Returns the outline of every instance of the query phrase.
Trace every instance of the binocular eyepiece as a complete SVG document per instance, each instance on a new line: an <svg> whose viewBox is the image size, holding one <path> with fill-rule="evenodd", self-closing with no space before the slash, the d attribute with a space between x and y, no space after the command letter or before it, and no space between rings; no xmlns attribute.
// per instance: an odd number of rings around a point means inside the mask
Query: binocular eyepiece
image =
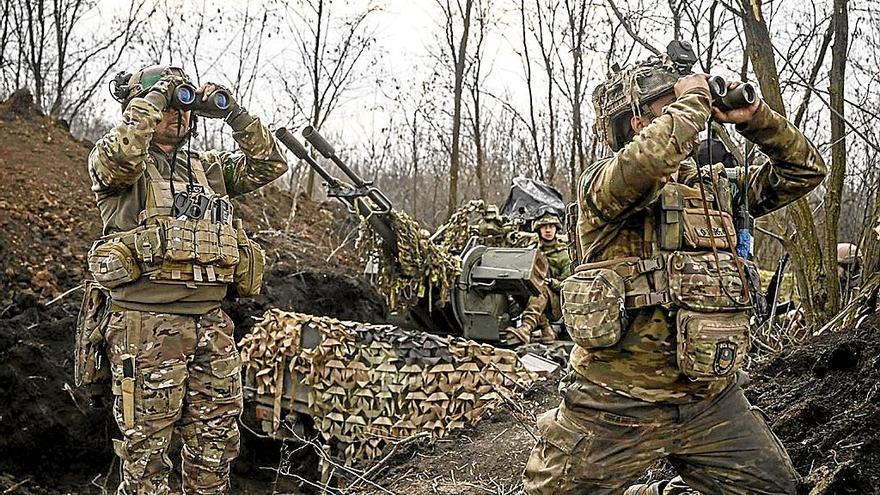
<svg viewBox="0 0 880 495"><path fill-rule="evenodd" d="M172 99L168 106L184 111L189 110L197 113L202 112L214 112L228 110L231 105L231 97L224 89L216 89L206 100L202 101L202 93L196 89L192 84L185 83L177 86L173 93Z"/></svg>
<svg viewBox="0 0 880 495"><path fill-rule="evenodd" d="M757 91L753 83L745 82L732 89L728 89L728 83L722 76L710 76L708 80L712 101L712 105L723 111L728 111L734 109L747 107L753 104L757 98Z"/></svg>

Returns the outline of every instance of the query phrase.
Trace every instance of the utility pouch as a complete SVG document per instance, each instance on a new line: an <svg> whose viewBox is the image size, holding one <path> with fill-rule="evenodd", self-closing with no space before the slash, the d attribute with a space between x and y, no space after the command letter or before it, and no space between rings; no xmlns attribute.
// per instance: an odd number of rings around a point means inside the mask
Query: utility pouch
<svg viewBox="0 0 880 495"><path fill-rule="evenodd" d="M683 216L684 222L683 236L684 244L691 248L702 248L711 249L714 241L715 249L732 250L727 239L737 239L731 215L725 212L717 210L709 210L708 220L705 209L699 208L685 208ZM711 218L711 227L708 223Z"/></svg>
<svg viewBox="0 0 880 495"><path fill-rule="evenodd" d="M561 294L563 318L567 329L574 342L587 349L613 346L619 341L628 324L627 315L625 308L625 284L623 278L610 268L594 268L579 271L563 281Z"/></svg>
<svg viewBox="0 0 880 495"><path fill-rule="evenodd" d="M717 252L717 261L714 253L710 252L691 253L687 252L675 252L667 259L667 272L670 298L673 304L681 308L706 312L743 310L750 307L749 296L737 269L735 255L727 252Z"/></svg>
<svg viewBox="0 0 880 495"><path fill-rule="evenodd" d="M722 313L703 313L684 309L680 309L677 314L677 349L676 356L679 369L691 380L700 381L714 380L726 377L741 368L750 346L749 316L746 311Z"/></svg>
<svg viewBox="0 0 880 495"><path fill-rule="evenodd" d="M237 228L238 240L239 262L235 269L234 278L235 289L239 297L252 297L258 295L261 289L265 260L265 255L263 249L254 241L248 238L243 228Z"/></svg>
<svg viewBox="0 0 880 495"><path fill-rule="evenodd" d="M110 370L105 351L104 332L108 314L109 300L105 291L95 281L87 280L84 284L84 294L78 315L75 340L74 382L77 387L94 384L105 384L110 382Z"/></svg>
<svg viewBox="0 0 880 495"><path fill-rule="evenodd" d="M126 244L120 240L114 239L108 241L96 243L88 254L88 261L89 269L96 282L106 289L112 289L121 285L137 280L141 273L140 268L132 252Z"/></svg>

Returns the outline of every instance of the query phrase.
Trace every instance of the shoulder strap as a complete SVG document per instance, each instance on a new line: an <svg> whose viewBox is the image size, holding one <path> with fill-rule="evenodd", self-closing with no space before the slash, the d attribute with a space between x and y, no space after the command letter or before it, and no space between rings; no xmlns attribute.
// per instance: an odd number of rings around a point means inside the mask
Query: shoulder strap
<svg viewBox="0 0 880 495"><path fill-rule="evenodd" d="M148 157L146 161L145 171L144 172L148 180L158 180L163 179L155 164L155 158L151 155L148 154Z"/></svg>
<svg viewBox="0 0 880 495"><path fill-rule="evenodd" d="M201 185L207 189L211 191L210 185L207 179L205 171L198 153L192 153L189 158L196 181Z"/></svg>

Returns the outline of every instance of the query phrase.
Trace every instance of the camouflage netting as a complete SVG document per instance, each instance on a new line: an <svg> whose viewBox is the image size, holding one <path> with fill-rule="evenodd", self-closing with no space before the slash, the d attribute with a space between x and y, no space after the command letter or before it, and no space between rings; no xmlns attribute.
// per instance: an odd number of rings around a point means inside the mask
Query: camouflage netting
<svg viewBox="0 0 880 495"><path fill-rule="evenodd" d="M479 236L481 245L492 246L511 246L510 236L518 230L516 226L500 215L495 205L487 205L481 200L473 200L454 212L446 223L439 227L433 235L419 226L418 222L405 213L391 211L398 248L398 254L392 254L386 249L381 249L382 240L369 226L364 218L357 247L366 253L375 253L379 255L379 269L374 283L385 297L390 309L395 310L404 309L414 306L420 298L428 297L430 305L447 303L450 289L460 273L462 252L471 236ZM481 217L478 226L470 225L471 216L477 212Z"/></svg>
<svg viewBox="0 0 880 495"><path fill-rule="evenodd" d="M428 297L432 305L436 303L443 304L448 300L450 289L460 271L460 259L442 247L431 242L429 233L420 227L418 223L405 213L392 211L393 224L398 246L398 255L393 255L386 249L381 249L382 240L364 221L357 246L366 253L375 253L379 255L379 268L374 284L386 298L389 308L393 310L404 309L414 306L419 299ZM431 300L434 296L436 290L437 300Z"/></svg>
<svg viewBox="0 0 880 495"><path fill-rule="evenodd" d="M282 409L293 409L295 397L307 397L307 412L326 441L335 444L348 460L376 458L387 442L426 432L434 438L442 438L452 430L474 423L513 393L517 387L525 387L538 378L527 370L514 352L462 339L402 330L390 325L371 325L272 309L266 313L263 320L240 343L247 383L255 386L258 394L274 398L274 430L278 432ZM321 342L309 350L301 347L303 333L316 331Z"/></svg>

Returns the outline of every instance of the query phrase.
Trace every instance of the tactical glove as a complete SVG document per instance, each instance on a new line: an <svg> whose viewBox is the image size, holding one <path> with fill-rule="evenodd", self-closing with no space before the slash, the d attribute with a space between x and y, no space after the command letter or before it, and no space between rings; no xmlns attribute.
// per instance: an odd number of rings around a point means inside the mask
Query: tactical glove
<svg viewBox="0 0 880 495"><path fill-rule="evenodd" d="M180 85L187 82L185 78L167 69L161 78L154 84L150 88L144 98L161 110L159 111L164 111L167 107L172 98L174 90Z"/></svg>
<svg viewBox="0 0 880 495"><path fill-rule="evenodd" d="M229 89L219 84L209 82L205 84L215 87L211 93L206 93L198 92L197 96L203 103L214 95L219 92L225 92L228 97L228 105L222 109L213 105L200 105L197 114L208 118L226 118L233 111L239 108L237 102Z"/></svg>

